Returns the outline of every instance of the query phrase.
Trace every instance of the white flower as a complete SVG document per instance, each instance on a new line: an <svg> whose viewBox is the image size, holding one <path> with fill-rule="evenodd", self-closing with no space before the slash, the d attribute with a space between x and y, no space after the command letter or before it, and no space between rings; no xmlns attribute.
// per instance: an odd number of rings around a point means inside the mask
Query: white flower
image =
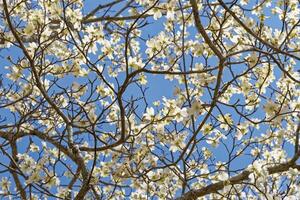
<svg viewBox="0 0 300 200"><path fill-rule="evenodd" d="M249 1L250 0L241 0L240 3L242 5L247 5Z"/></svg>
<svg viewBox="0 0 300 200"><path fill-rule="evenodd" d="M247 134L247 133L248 124L247 123L242 123L238 125L237 128L236 136L237 140L241 140L243 136Z"/></svg>
<svg viewBox="0 0 300 200"><path fill-rule="evenodd" d="M30 174L34 169L36 165L36 163L34 159L27 155L23 155L25 154L21 155L18 156L20 160L22 160L21 164L19 165L21 166L19 166L23 173Z"/></svg>
<svg viewBox="0 0 300 200"><path fill-rule="evenodd" d="M221 122L220 128L225 129L223 130L227 131L231 125L233 125L233 121L230 114L228 113L224 115L219 115L217 119Z"/></svg>
<svg viewBox="0 0 300 200"><path fill-rule="evenodd" d="M267 176L268 175L268 171L267 168L262 160L257 160L248 168L253 171L256 176L257 174L257 176L262 178Z"/></svg>
<svg viewBox="0 0 300 200"><path fill-rule="evenodd" d="M252 87L251 83L247 80L246 79L242 79L241 86L240 84L241 90L245 95L248 95Z"/></svg>
<svg viewBox="0 0 300 200"><path fill-rule="evenodd" d="M2 189L2 190L6 192L9 191L9 188L11 184L10 180L9 182L8 179L6 177L2 177L1 181L0 182L0 186Z"/></svg>
<svg viewBox="0 0 300 200"><path fill-rule="evenodd" d="M112 47L111 42L107 40L104 40L101 42L103 46L101 49L104 55L105 54L107 55L109 59L113 59L113 53L114 51Z"/></svg>
<svg viewBox="0 0 300 200"><path fill-rule="evenodd" d="M156 101L154 101L153 104L155 106L160 106L160 101L158 100Z"/></svg>
<svg viewBox="0 0 300 200"><path fill-rule="evenodd" d="M191 108L189 108L188 112L190 115L199 114L202 108L201 102L199 101L194 101L191 106Z"/></svg>
<svg viewBox="0 0 300 200"><path fill-rule="evenodd" d="M201 148L204 158L207 159L212 156L212 152L211 151L210 152L208 148L204 147L202 147L202 150Z"/></svg>
<svg viewBox="0 0 300 200"><path fill-rule="evenodd" d="M32 143L30 146L30 151L33 152L38 152L39 150L39 146L35 145L37 144Z"/></svg>
<svg viewBox="0 0 300 200"><path fill-rule="evenodd" d="M141 76L139 78L139 83L142 85L146 85L148 83L147 78L145 74L141 74Z"/></svg>
<svg viewBox="0 0 300 200"><path fill-rule="evenodd" d="M157 124L156 126L155 124L156 131L161 134L165 133L164 132L164 124Z"/></svg>
<svg viewBox="0 0 300 200"><path fill-rule="evenodd" d="M22 70L21 70L18 68L14 66L10 67L6 67L8 68L12 71L6 75L7 77L8 78L12 80L13 81L17 81L22 75Z"/></svg>
<svg viewBox="0 0 300 200"><path fill-rule="evenodd" d="M182 122L182 121L186 120L189 115L187 109L185 108L180 109L179 107L175 107L174 110L175 115L174 119L178 122Z"/></svg>
<svg viewBox="0 0 300 200"><path fill-rule="evenodd" d="M170 20L174 20L175 18L175 11L173 10L168 10L167 13L166 18Z"/></svg>
<svg viewBox="0 0 300 200"><path fill-rule="evenodd" d="M227 173L225 172L221 172L220 174L219 172L218 178L220 181L224 181L228 179L229 177Z"/></svg>
<svg viewBox="0 0 300 200"><path fill-rule="evenodd" d="M153 19L156 20L162 17L162 14L160 9L158 8L154 8L152 9Z"/></svg>
<svg viewBox="0 0 300 200"><path fill-rule="evenodd" d="M171 145L169 149L171 152L175 152L179 150L179 147L175 145Z"/></svg>
<svg viewBox="0 0 300 200"><path fill-rule="evenodd" d="M256 174L252 173L249 175L250 183L253 183L254 185L255 181L255 175Z"/></svg>
<svg viewBox="0 0 300 200"><path fill-rule="evenodd" d="M155 112L153 108L152 107L148 107L147 109L146 107L146 113L144 115L145 120L149 121L153 119L155 115Z"/></svg>
<svg viewBox="0 0 300 200"><path fill-rule="evenodd" d="M26 182L28 184L40 181L41 179L41 177L39 171L34 171L31 175L31 177L30 175Z"/></svg>
<svg viewBox="0 0 300 200"><path fill-rule="evenodd" d="M129 57L128 61L128 65L133 68L136 69L142 68L143 64L142 60L140 58L136 57Z"/></svg>
<svg viewBox="0 0 300 200"><path fill-rule="evenodd" d="M61 198L64 198L68 196L71 191L69 191L71 190L67 188L63 188L59 187L58 190L57 196Z"/></svg>
<svg viewBox="0 0 300 200"><path fill-rule="evenodd" d="M257 148L252 149L251 151L251 155L255 157L259 155L260 151L261 152L259 148L255 147Z"/></svg>
<svg viewBox="0 0 300 200"><path fill-rule="evenodd" d="M278 108L277 104L273 102L270 100L264 105L264 109L267 115L271 116L271 115L275 114L275 113Z"/></svg>
<svg viewBox="0 0 300 200"><path fill-rule="evenodd" d="M184 142L186 138L187 134L187 132L183 132L179 134L175 136L174 135L174 139L175 140L171 141L171 143L169 150L172 152L175 152L180 150L184 148L185 144Z"/></svg>
<svg viewBox="0 0 300 200"><path fill-rule="evenodd" d="M207 134L211 133L213 127L212 124L208 123L210 124L207 124L203 125L202 129L203 135L209 135Z"/></svg>
<svg viewBox="0 0 300 200"><path fill-rule="evenodd" d="M252 67L256 65L258 61L258 57L257 57L256 53L252 53L251 55L246 58L246 59L248 62L250 67Z"/></svg>
<svg viewBox="0 0 300 200"><path fill-rule="evenodd" d="M159 50L160 50L161 46L159 42L159 41L154 38L153 38L149 40L147 40L146 44L148 48L147 47L146 52L150 57Z"/></svg>

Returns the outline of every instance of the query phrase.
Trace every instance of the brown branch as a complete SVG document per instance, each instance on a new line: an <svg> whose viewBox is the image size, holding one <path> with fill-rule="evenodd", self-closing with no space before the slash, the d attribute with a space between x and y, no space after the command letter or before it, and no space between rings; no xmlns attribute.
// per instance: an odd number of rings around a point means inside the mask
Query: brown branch
<svg viewBox="0 0 300 200"><path fill-rule="evenodd" d="M201 34L205 41L217 56L219 59L219 63L218 67L219 69L217 77L216 85L214 89L214 92L212 100L211 105L203 120L202 120L200 124L189 140L175 164L181 160L189 147L196 137L208 119L212 112L217 102L219 95L219 91L221 84L222 77L224 66L225 58L219 50L213 43L210 39L201 23L199 16L198 8L197 4L195 0L190 0L190 2L192 6L193 13L196 27L199 33Z"/></svg>
<svg viewBox="0 0 300 200"><path fill-rule="evenodd" d="M7 5L6 0L3 0L3 6L6 19L8 25L12 33L16 40L19 44L21 49L28 60L34 76L36 83L36 85L40 91L43 96L46 100L62 119L65 121L66 125L69 125L70 123L69 119L68 119L51 99L48 95L43 86L39 78L39 76L37 70L36 70L34 61L31 57L23 43L22 39L19 36L12 23L10 19L10 16Z"/></svg>
<svg viewBox="0 0 300 200"><path fill-rule="evenodd" d="M277 52L282 54L287 55L298 60L300 60L300 58L294 55L287 52L285 52L269 43L255 34L248 26L244 24L238 16L230 9L229 9L226 5L222 0L218 0L218 1L221 5L238 23L239 24L251 35L263 44Z"/></svg>
<svg viewBox="0 0 300 200"><path fill-rule="evenodd" d="M203 188L196 190L191 190L175 200L195 200L200 197L210 194L215 193L220 190L222 190L225 186L239 184L248 179L249 179L249 174L250 176L251 172L252 171L246 170L241 173L225 181L221 181L216 183L214 183ZM292 160L289 162L272 167L270 167L267 169L270 175L271 174L280 173L289 170L289 168L299 168L298 164L297 166Z"/></svg>
<svg viewBox="0 0 300 200"><path fill-rule="evenodd" d="M22 132L17 133L19 134L14 134L14 139L16 140L23 137L32 135L37 137L42 140L47 141L53 145L74 161L78 166L78 170L79 168L83 177L83 181L82 186L77 195L74 199L79 200L84 199L84 197L90 188L88 183L87 182L89 175L89 174L84 164L84 162L80 155L79 156L78 151L74 151L74 149L69 149L66 147L62 145L57 141L50 137L49 137L47 133L43 133L37 130L28 130L28 133ZM10 141L12 133L4 131L0 131L0 137Z"/></svg>
<svg viewBox="0 0 300 200"><path fill-rule="evenodd" d="M190 0L190 3L192 7L193 16L194 16L195 25L199 33L201 34L205 41L214 53L217 55L220 60L224 60L224 57L217 47L215 46L209 37L200 20L198 8L196 0Z"/></svg>
<svg viewBox="0 0 300 200"><path fill-rule="evenodd" d="M89 178L89 174L87 169L85 166L83 158L81 157L79 153L79 149L76 149L76 148L73 143L73 133L71 125L71 123L68 117L63 114L63 113L51 99L48 95L43 86L39 78L38 72L35 68L35 64L33 59L32 59L22 41L11 22L6 0L3 0L3 6L7 22L10 29L17 42L18 42L24 54L28 60L33 74L36 82L36 85L39 89L43 96L46 100L62 119L64 120L68 134L68 143L74 153L72 155L78 166L81 170L81 173L83 177L83 184L75 198L75 200L80 200L84 198L89 189L89 184L88 182ZM61 149L60 145L58 143L58 148Z"/></svg>
<svg viewBox="0 0 300 200"><path fill-rule="evenodd" d="M92 23L102 21L118 21L129 20L133 20L137 19L146 18L151 16L153 15L147 14L142 16L138 14L139 15L126 16L122 17L118 16L108 16L92 18L84 20L81 22L84 24Z"/></svg>
<svg viewBox="0 0 300 200"><path fill-rule="evenodd" d="M296 130L295 145L294 156L293 160L294 158L294 161L296 161L300 155L299 146L299 141L300 127L300 121L299 123Z"/></svg>
<svg viewBox="0 0 300 200"><path fill-rule="evenodd" d="M83 19L83 23L88 20L88 19L94 15L101 9L105 8L110 7L121 2L122 1L124 0L118 0L102 5L101 4L99 5L87 14Z"/></svg>
<svg viewBox="0 0 300 200"><path fill-rule="evenodd" d="M16 140L12 139L14 140L10 141L11 146L12 150L12 159L14 159L14 162L10 162L12 163L10 165L13 170L9 170L12 175L16 185L17 190L20 192L20 196L22 200L27 200L26 193L18 176L16 172L15 169L17 168L16 163L18 151L17 149Z"/></svg>

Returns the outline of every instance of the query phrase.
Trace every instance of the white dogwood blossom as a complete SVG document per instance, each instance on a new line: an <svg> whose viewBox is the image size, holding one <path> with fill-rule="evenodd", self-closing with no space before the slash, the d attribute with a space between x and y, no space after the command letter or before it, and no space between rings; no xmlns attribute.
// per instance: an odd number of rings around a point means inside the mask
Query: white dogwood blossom
<svg viewBox="0 0 300 200"><path fill-rule="evenodd" d="M0 199L176 199L180 200L201 199L298 199L300 195L299 181L300 87L300 20L300 8L298 0L251 0L231 1L217 0L213 1L195 0L122 0L96 1L68 0L0 0L0 58L2 67L0 73Z"/></svg>

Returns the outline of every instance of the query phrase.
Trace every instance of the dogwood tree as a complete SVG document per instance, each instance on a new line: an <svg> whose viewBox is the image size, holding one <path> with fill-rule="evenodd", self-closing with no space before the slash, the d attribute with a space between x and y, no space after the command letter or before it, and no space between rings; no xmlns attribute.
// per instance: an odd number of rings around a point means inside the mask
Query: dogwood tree
<svg viewBox="0 0 300 200"><path fill-rule="evenodd" d="M299 68L300 52L300 11L299 2L295 0L239 0L117 0L105 1L61 0L1 0L0 11L0 53L1 57L0 106L0 197L6 199L186 199L298 199L300 195L299 174L300 166L298 161L300 154L299 144L300 78Z"/></svg>

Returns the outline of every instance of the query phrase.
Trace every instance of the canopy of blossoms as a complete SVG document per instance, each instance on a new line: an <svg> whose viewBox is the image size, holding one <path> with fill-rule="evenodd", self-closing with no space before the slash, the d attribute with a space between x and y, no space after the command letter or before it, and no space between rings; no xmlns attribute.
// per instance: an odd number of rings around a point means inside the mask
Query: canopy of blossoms
<svg viewBox="0 0 300 200"><path fill-rule="evenodd" d="M4 199L135 199L176 199L180 200L207 199L298 199L300 195L299 159L300 107L300 6L297 0L233 0L111 0L107 1L59 0L0 0L0 192L0 197Z"/></svg>

